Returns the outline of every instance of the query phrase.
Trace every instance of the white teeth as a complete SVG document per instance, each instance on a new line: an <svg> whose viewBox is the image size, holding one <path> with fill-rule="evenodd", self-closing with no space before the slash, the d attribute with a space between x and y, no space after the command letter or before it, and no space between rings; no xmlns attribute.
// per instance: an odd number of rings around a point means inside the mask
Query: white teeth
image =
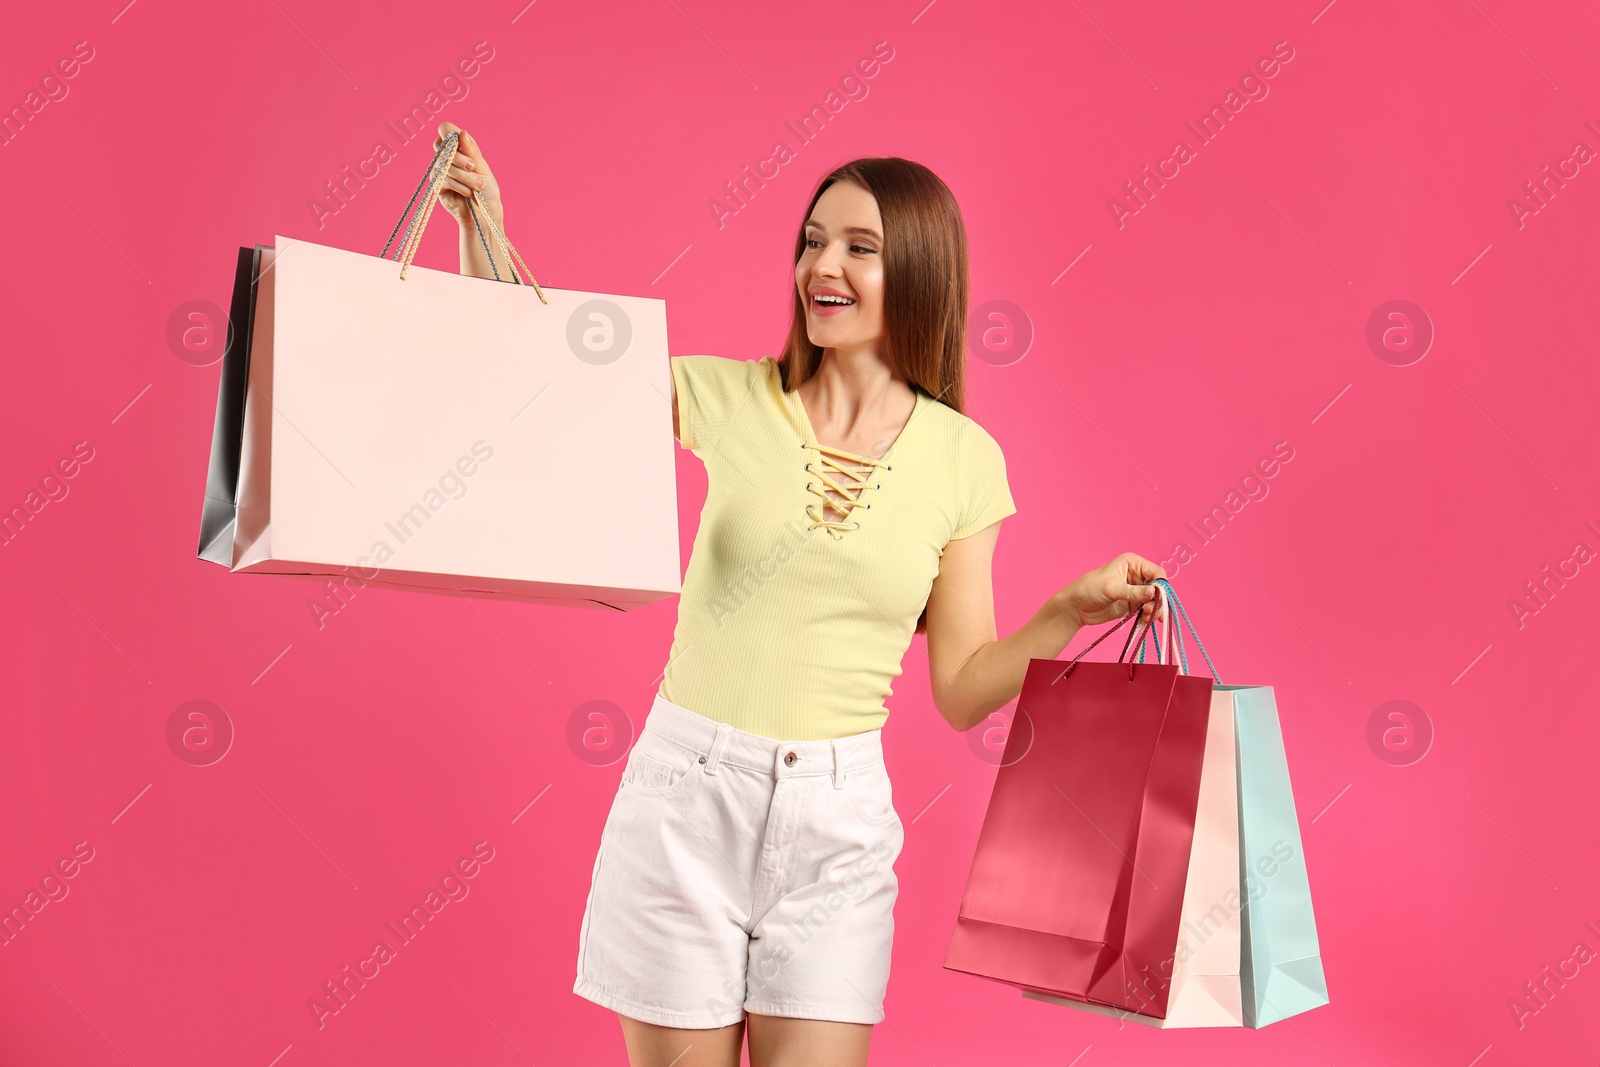
<svg viewBox="0 0 1600 1067"><path fill-rule="evenodd" d="M846 298L827 295L818 295L813 298L818 302L848 306L854 302Z"/></svg>

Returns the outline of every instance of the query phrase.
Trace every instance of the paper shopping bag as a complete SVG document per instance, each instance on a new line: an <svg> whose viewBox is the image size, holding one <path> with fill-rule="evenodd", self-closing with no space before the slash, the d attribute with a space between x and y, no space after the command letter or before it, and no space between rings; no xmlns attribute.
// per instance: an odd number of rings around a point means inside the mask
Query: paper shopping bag
<svg viewBox="0 0 1600 1067"><path fill-rule="evenodd" d="M1001 766L998 771L943 966L1062 998L1166 1015L1171 987L1169 962L1176 949L1197 813L1211 704L1212 678L1183 675L1175 664L1080 662L1083 653L1069 662L1030 660ZM1130 614L1085 649L1084 653L1131 619Z"/></svg>
<svg viewBox="0 0 1600 1067"><path fill-rule="evenodd" d="M279 236L273 247L256 249L245 343L231 346L224 363L199 555L241 572L328 576L401 588L628 610L681 591L665 304L661 299L504 284Z"/></svg>
<svg viewBox="0 0 1600 1067"><path fill-rule="evenodd" d="M1242 946L1245 1025L1259 1028L1330 1002L1312 906L1308 872L1273 688L1266 686L1240 687L1235 695L1241 831L1240 881L1246 886Z"/></svg>
<svg viewBox="0 0 1600 1067"><path fill-rule="evenodd" d="M222 363L201 526L198 557L231 567L233 535L237 509L237 494L249 360L248 351L255 300L255 282L259 269L260 250L241 247L238 253L229 311L228 342Z"/></svg>
<svg viewBox="0 0 1600 1067"><path fill-rule="evenodd" d="M1234 687L1213 686L1195 824L1175 953L1162 963L1162 973L1170 977L1171 989L1164 1017L1147 1014L1156 1007L1152 1002L1135 1011L1054 997L1025 990L1023 996L1167 1029L1202 1027L1239 1027L1244 1025L1240 968L1242 894L1239 875L1239 835L1234 720Z"/></svg>

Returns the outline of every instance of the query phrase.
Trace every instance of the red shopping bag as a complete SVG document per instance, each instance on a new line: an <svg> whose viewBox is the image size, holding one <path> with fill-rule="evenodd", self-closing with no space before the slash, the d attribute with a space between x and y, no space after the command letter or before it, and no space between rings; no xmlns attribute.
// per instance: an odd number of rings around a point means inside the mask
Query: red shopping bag
<svg viewBox="0 0 1600 1067"><path fill-rule="evenodd" d="M944 967L1060 997L1165 1017L1195 823L1213 682L1211 677L1183 675L1176 664L1122 662L1145 623L1137 623L1116 663L1080 661L1085 652L1133 618L1131 613L1068 662L1031 659L983 824Z"/></svg>

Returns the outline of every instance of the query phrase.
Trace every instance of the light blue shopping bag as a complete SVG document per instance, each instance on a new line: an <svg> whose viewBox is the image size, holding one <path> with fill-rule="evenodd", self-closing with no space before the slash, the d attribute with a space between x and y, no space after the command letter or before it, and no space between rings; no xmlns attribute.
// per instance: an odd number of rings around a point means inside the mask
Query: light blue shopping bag
<svg viewBox="0 0 1600 1067"><path fill-rule="evenodd" d="M1223 685L1180 600L1166 579L1156 579L1199 647L1220 690L1234 692L1241 877L1241 976L1245 1025L1256 1029L1329 1003L1311 898L1308 874L1273 689L1269 686ZM1188 674L1187 659L1179 627L1174 627L1181 672ZM1144 661L1145 643L1141 639L1139 661Z"/></svg>

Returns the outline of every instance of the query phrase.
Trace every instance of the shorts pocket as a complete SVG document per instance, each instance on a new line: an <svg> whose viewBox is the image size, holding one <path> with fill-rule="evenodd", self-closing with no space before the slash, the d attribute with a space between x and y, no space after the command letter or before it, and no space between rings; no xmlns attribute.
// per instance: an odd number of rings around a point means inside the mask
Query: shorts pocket
<svg viewBox="0 0 1600 1067"><path fill-rule="evenodd" d="M894 820L899 816L893 805L892 785L884 763L880 762L850 770L846 776L845 789L855 810L862 820L869 824L883 824Z"/></svg>
<svg viewBox="0 0 1600 1067"><path fill-rule="evenodd" d="M684 789L696 772L703 773L700 753L671 741L643 734L630 752L619 785L620 790L647 796L665 796L675 794Z"/></svg>

